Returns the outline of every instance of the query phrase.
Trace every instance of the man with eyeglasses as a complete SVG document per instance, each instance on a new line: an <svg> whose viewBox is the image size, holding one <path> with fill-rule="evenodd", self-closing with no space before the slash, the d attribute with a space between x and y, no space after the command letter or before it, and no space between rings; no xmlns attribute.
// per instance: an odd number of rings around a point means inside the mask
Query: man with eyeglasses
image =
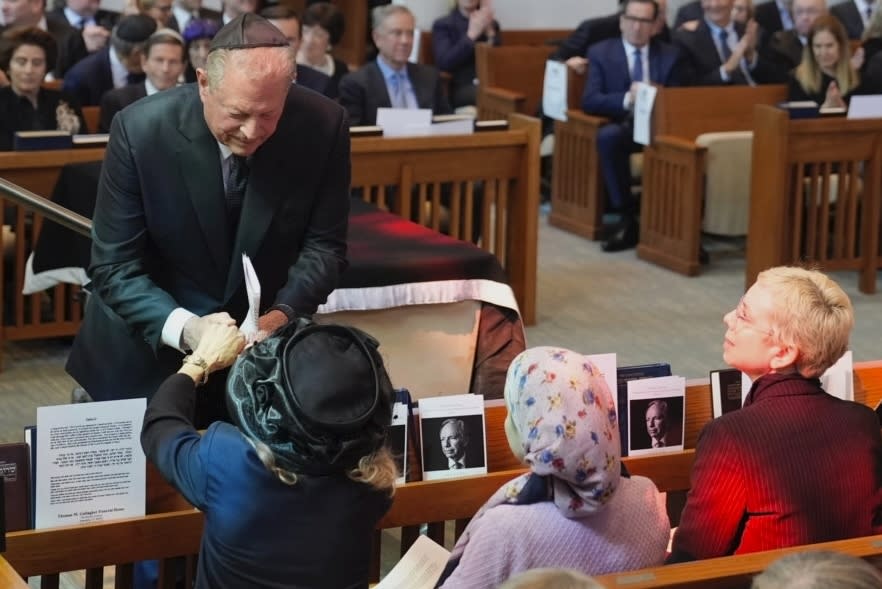
<svg viewBox="0 0 882 589"><path fill-rule="evenodd" d="M654 0L625 0L619 19L621 37L594 44L588 51L589 71L582 99L582 108L585 113L609 118L612 122L600 128L597 139L597 149L610 208L622 212L622 221L602 247L608 253L636 247L639 236L637 213L637 202L631 192L629 160L631 154L641 149L632 139L632 111L637 90L642 83L661 85L677 85L675 66L678 54L674 47L653 38L659 12L659 4Z"/></svg>
<svg viewBox="0 0 882 589"><path fill-rule="evenodd" d="M373 38L379 52L376 60L347 75L341 79L339 87L340 103L348 110L350 125L375 125L377 108L431 109L434 114L448 114L452 111L442 88L439 69L427 65L410 63L408 59L413 46L415 18L406 6L389 4L375 8L373 12Z"/></svg>
<svg viewBox="0 0 882 589"><path fill-rule="evenodd" d="M831 396L822 388L819 377L845 353L854 323L853 307L847 295L835 282L820 272L793 267L778 267L763 271L735 308L724 316L723 360L748 376L754 381L741 409L710 421L699 434L691 476L691 487L672 545L671 563L872 535L882 531L882 438L876 414L867 406Z"/></svg>
<svg viewBox="0 0 882 589"><path fill-rule="evenodd" d="M702 16L694 30L681 29L674 32L674 43L680 48L680 62L676 65L684 84L705 86L734 84L741 85L773 82L774 70L756 50L759 38L759 30L756 21L750 21L746 26L735 23L732 18L733 0L701 0Z"/></svg>
<svg viewBox="0 0 882 589"><path fill-rule="evenodd" d="M800 64L803 54L803 49L807 43L809 33L817 18L827 13L826 0L794 0L792 5L795 27L790 30L776 32L770 39L767 45L762 51L775 69L775 80L785 84L788 80L789 72Z"/></svg>

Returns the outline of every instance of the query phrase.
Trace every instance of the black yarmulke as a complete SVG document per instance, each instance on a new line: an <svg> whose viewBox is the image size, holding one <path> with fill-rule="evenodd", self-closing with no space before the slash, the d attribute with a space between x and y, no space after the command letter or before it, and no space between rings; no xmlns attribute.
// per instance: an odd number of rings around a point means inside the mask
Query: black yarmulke
<svg viewBox="0 0 882 589"><path fill-rule="evenodd" d="M124 41L132 43L140 43L144 42L156 31L157 27L156 20L148 16L141 14L134 14L122 17L116 26L115 31L116 37Z"/></svg>
<svg viewBox="0 0 882 589"><path fill-rule="evenodd" d="M284 47L289 46L288 40L277 28L264 18L252 13L246 13L237 17L225 25L214 37L211 43L209 52L219 49L246 49L262 47Z"/></svg>

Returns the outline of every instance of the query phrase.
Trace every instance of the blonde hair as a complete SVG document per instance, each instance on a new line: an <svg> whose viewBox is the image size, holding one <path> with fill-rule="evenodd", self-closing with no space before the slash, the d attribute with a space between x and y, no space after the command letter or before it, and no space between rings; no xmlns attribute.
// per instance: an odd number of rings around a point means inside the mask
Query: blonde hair
<svg viewBox="0 0 882 589"><path fill-rule="evenodd" d="M847 351L850 333L854 324L853 308L848 296L835 281L818 271L795 267L775 267L760 273L756 282L768 288L776 305L772 317L773 336L784 344L794 346L799 350L795 368L804 377L815 377L820 375L840 358Z"/></svg>
<svg viewBox="0 0 882 589"><path fill-rule="evenodd" d="M375 452L360 458L357 467L346 472L347 476L353 481L366 484L377 490L388 492L390 496L394 495L396 478L399 476L397 468L391 453L387 446L383 446ZM256 450L258 457L265 467L282 482L293 486L298 482L298 474L284 469L276 464L275 456L270 448L261 441L252 439L246 436L246 438Z"/></svg>
<svg viewBox="0 0 882 589"><path fill-rule="evenodd" d="M858 87L859 81L859 73L851 67L851 57L848 37L844 27L837 17L828 14L817 17L809 33L807 42L803 50L802 60L795 70L795 77L806 93L815 94L827 90L821 88L822 80L822 71L815 57L813 49L813 40L816 34L825 31L831 33L837 42L839 49L839 60L836 65L834 78L843 96Z"/></svg>
<svg viewBox="0 0 882 589"><path fill-rule="evenodd" d="M235 67L247 73L250 79L254 80L271 79L277 78L286 79L289 84L294 80L296 73L296 54L290 46L283 47L262 47L250 49L218 49L210 51L206 60L205 69L209 89L214 90L220 85L227 67ZM256 51L261 51L260 59L253 58Z"/></svg>
<svg viewBox="0 0 882 589"><path fill-rule="evenodd" d="M601 585L589 577L575 570L547 568L538 568L521 573L512 577L497 589L604 589Z"/></svg>
<svg viewBox="0 0 882 589"><path fill-rule="evenodd" d="M866 561L846 554L830 551L806 551L787 555L775 561L763 572L753 579L751 589L877 589L882 586L882 574Z"/></svg>

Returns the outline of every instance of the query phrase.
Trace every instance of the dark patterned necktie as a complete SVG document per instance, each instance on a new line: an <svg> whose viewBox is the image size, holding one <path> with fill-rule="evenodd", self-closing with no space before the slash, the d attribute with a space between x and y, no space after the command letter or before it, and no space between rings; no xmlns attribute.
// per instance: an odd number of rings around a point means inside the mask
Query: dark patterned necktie
<svg viewBox="0 0 882 589"><path fill-rule="evenodd" d="M723 63L727 62L732 55L732 52L730 48L728 43L729 33L726 29L721 29L719 34L721 49L722 61Z"/></svg>
<svg viewBox="0 0 882 589"><path fill-rule="evenodd" d="M633 66L631 74L631 82L642 82L644 78L643 73L643 66L642 53L640 49L634 49L634 57Z"/></svg>
<svg viewBox="0 0 882 589"><path fill-rule="evenodd" d="M248 181L249 169L247 158L243 156L230 155L228 165L228 171L225 195L228 218L232 236L235 236L235 232L238 226L239 217L244 199Z"/></svg>

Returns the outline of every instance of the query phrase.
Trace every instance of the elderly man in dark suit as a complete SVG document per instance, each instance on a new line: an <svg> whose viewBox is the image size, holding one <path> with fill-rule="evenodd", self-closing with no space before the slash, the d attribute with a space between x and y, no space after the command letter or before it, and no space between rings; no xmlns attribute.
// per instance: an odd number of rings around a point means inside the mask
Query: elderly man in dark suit
<svg viewBox="0 0 882 589"><path fill-rule="evenodd" d="M597 148L604 181L611 207L620 211L623 218L621 224L614 233L602 246L604 251L613 252L635 247L638 239L637 203L630 191L629 155L640 148L632 139L632 109L639 84L677 85L675 67L677 52L675 48L652 37L660 5L654 0L625 0L619 19L621 36L592 45L588 52L589 70L582 101L582 109L586 113L610 118L611 122L598 131Z"/></svg>
<svg viewBox="0 0 882 589"><path fill-rule="evenodd" d="M412 50L415 20L409 9L401 5L384 5L374 9L373 39L380 52L376 60L347 75L341 80L339 88L341 104L346 108L352 125L372 125L376 123L377 108L430 108L434 114L448 114L452 111L442 86L439 71L431 66L409 63L408 58Z"/></svg>
<svg viewBox="0 0 882 589"><path fill-rule="evenodd" d="M694 30L682 29L675 31L673 39L680 51L680 60L676 67L685 85L712 85L768 83L774 81L774 70L758 52L759 28L755 21L751 21L745 26L734 22L732 18L733 0L702 0L703 15Z"/></svg>
<svg viewBox="0 0 882 589"><path fill-rule="evenodd" d="M262 17L249 13L232 20L214 38L205 69L197 70L197 84L187 84L146 98L120 113L113 121L100 182L92 232L93 247L89 271L92 293L66 368L95 400L150 396L181 363L185 352L195 349L208 325L213 323L232 324L244 320L248 308L242 256L248 254L261 285L257 324L260 339L298 316L312 314L335 287L346 260L350 170L348 129L344 109L327 98L293 84L295 57L285 37ZM201 425L226 416L223 389L225 374L208 381L196 410ZM189 356L186 361L197 365L205 359Z"/></svg>
<svg viewBox="0 0 882 589"><path fill-rule="evenodd" d="M830 7L830 13L837 17L845 27L849 38L855 40L861 39L863 32L873 13L874 7L876 3L872 0L849 0L836 4Z"/></svg>
<svg viewBox="0 0 882 589"><path fill-rule="evenodd" d="M827 12L825 0L794 0L792 6L795 23L795 28L788 30L782 30L775 33L762 50L769 62L775 69L775 80L781 83L787 83L791 71L798 66L802 59L804 48L808 41L808 35L815 21Z"/></svg>
<svg viewBox="0 0 882 589"><path fill-rule="evenodd" d="M819 272L778 266L760 273L756 282L724 318L726 329L723 347L723 361L748 375L754 381L741 409L709 422L699 434L688 497L673 541L670 562L717 557L877 534L882 531L880 513L882 494L882 442L878 418L866 405L838 399L824 391L818 378L846 352L854 318L850 299L836 283Z"/></svg>
<svg viewBox="0 0 882 589"><path fill-rule="evenodd" d="M112 121L116 114L124 108L142 98L176 86L186 64L183 38L176 32L170 29L161 29L150 36L145 46L141 59L142 68L146 76L144 82L125 86L107 92L101 100L99 132L104 133L109 132Z"/></svg>
<svg viewBox="0 0 882 589"><path fill-rule="evenodd" d="M112 32L109 46L88 56L73 67L64 78L63 90L77 97L82 106L99 106L103 96L107 91L143 81L144 75L141 66L141 57L144 45L149 37L157 30L156 21L145 15L135 14L123 17Z"/></svg>

